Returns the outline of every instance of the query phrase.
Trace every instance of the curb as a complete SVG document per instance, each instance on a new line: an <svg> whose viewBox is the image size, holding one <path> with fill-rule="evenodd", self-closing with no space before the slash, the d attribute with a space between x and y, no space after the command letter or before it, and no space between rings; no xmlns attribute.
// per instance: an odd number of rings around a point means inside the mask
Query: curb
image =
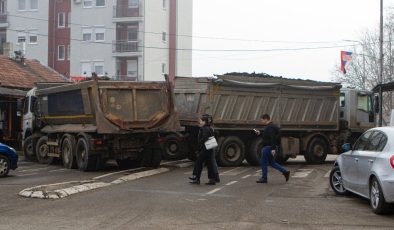
<svg viewBox="0 0 394 230"><path fill-rule="evenodd" d="M170 171L168 168L160 168L141 172L121 177L113 181L108 183L104 182L98 182L94 180L84 181L73 181L61 183L52 184L35 186L36 187L27 188L18 193L18 195L28 198L51 199L57 199L66 197L75 194L88 191L113 185L121 184L121 183L159 174ZM64 186L70 184L79 184L77 185L60 189L51 190L51 187Z"/></svg>

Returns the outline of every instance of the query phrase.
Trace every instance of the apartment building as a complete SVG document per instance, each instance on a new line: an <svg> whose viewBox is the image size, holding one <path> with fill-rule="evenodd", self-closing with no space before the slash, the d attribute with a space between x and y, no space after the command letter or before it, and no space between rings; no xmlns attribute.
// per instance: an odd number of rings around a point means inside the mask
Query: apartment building
<svg viewBox="0 0 394 230"><path fill-rule="evenodd" d="M26 58L36 59L68 77L91 76L91 72L95 72L100 76L106 76L114 79L143 81L164 80L163 74L169 74L172 79L175 75L184 76L192 76L192 0L7 0L0 0L0 5L4 2L4 14L0 14L0 42L3 37L12 46L12 50L24 50ZM2 15L6 18L2 24ZM4 26L4 36L1 30Z"/></svg>

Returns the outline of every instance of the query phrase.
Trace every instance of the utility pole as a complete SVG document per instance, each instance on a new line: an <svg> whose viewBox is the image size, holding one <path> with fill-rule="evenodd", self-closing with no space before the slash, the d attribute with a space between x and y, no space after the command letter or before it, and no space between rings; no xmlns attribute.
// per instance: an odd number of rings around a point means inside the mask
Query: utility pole
<svg viewBox="0 0 394 230"><path fill-rule="evenodd" d="M379 40L380 50L379 65L379 69L378 84L381 85L382 84L383 74L383 0L380 0L380 35ZM379 114L379 126L381 127L383 123L382 122L382 116L383 110L382 112L383 107L382 102L382 88L380 85L379 93L379 108L380 106Z"/></svg>

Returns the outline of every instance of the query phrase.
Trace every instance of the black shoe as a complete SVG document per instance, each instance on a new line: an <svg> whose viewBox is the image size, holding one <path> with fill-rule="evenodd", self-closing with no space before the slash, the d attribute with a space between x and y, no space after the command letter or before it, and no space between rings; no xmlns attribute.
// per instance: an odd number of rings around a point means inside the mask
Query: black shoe
<svg viewBox="0 0 394 230"><path fill-rule="evenodd" d="M200 180L196 179L189 182L191 184L195 184L199 185L200 184Z"/></svg>
<svg viewBox="0 0 394 230"><path fill-rule="evenodd" d="M216 185L216 184L215 180L211 179L210 178L209 182L205 183L207 185Z"/></svg>
<svg viewBox="0 0 394 230"><path fill-rule="evenodd" d="M220 179L219 174L216 174L215 177L215 179L214 179L216 183L220 183Z"/></svg>
<svg viewBox="0 0 394 230"><path fill-rule="evenodd" d="M261 178L255 182L258 183L267 183L267 179L263 178L265 179Z"/></svg>
<svg viewBox="0 0 394 230"><path fill-rule="evenodd" d="M283 173L284 176L286 180L286 183L289 179L290 175L290 171L287 171Z"/></svg>
<svg viewBox="0 0 394 230"><path fill-rule="evenodd" d="M196 180L197 179L196 176L192 175L194 176L188 177L190 180Z"/></svg>

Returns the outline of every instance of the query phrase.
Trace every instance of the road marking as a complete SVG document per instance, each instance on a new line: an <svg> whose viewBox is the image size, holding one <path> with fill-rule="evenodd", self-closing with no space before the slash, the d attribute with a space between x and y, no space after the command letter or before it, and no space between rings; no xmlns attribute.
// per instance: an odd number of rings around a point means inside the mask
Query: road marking
<svg viewBox="0 0 394 230"><path fill-rule="evenodd" d="M232 181L226 184L227 186L237 183L239 181Z"/></svg>
<svg viewBox="0 0 394 230"><path fill-rule="evenodd" d="M39 174L37 173L31 173L29 174L21 174L16 176L29 176Z"/></svg>
<svg viewBox="0 0 394 230"><path fill-rule="evenodd" d="M206 195L210 195L216 192L221 190L223 187L219 187L221 188L217 188L210 191L206 193Z"/></svg>
<svg viewBox="0 0 394 230"><path fill-rule="evenodd" d="M117 174L119 174L127 172L132 172L144 169L144 167L140 167L140 168L131 169L119 171L111 173L106 174L99 176L93 178L93 180L97 180L105 177Z"/></svg>
<svg viewBox="0 0 394 230"><path fill-rule="evenodd" d="M331 172L331 170L330 170L323 176L326 178L328 178Z"/></svg>
<svg viewBox="0 0 394 230"><path fill-rule="evenodd" d="M251 176L250 174L247 175L242 177L242 179L245 179Z"/></svg>
<svg viewBox="0 0 394 230"><path fill-rule="evenodd" d="M250 170L250 168L241 167L237 167L239 168L235 168L224 172L220 175L225 175L234 176L238 175L242 173Z"/></svg>
<svg viewBox="0 0 394 230"><path fill-rule="evenodd" d="M294 178L304 178L308 176L313 170L314 169L298 169L294 174L294 175L290 177Z"/></svg>
<svg viewBox="0 0 394 230"><path fill-rule="evenodd" d="M64 169L59 169L47 171L50 172L57 172L62 171L66 171L69 169L62 168Z"/></svg>
<svg viewBox="0 0 394 230"><path fill-rule="evenodd" d="M43 168L30 169L22 170L18 170L18 172L34 172L44 170L49 168L50 167L45 167Z"/></svg>

